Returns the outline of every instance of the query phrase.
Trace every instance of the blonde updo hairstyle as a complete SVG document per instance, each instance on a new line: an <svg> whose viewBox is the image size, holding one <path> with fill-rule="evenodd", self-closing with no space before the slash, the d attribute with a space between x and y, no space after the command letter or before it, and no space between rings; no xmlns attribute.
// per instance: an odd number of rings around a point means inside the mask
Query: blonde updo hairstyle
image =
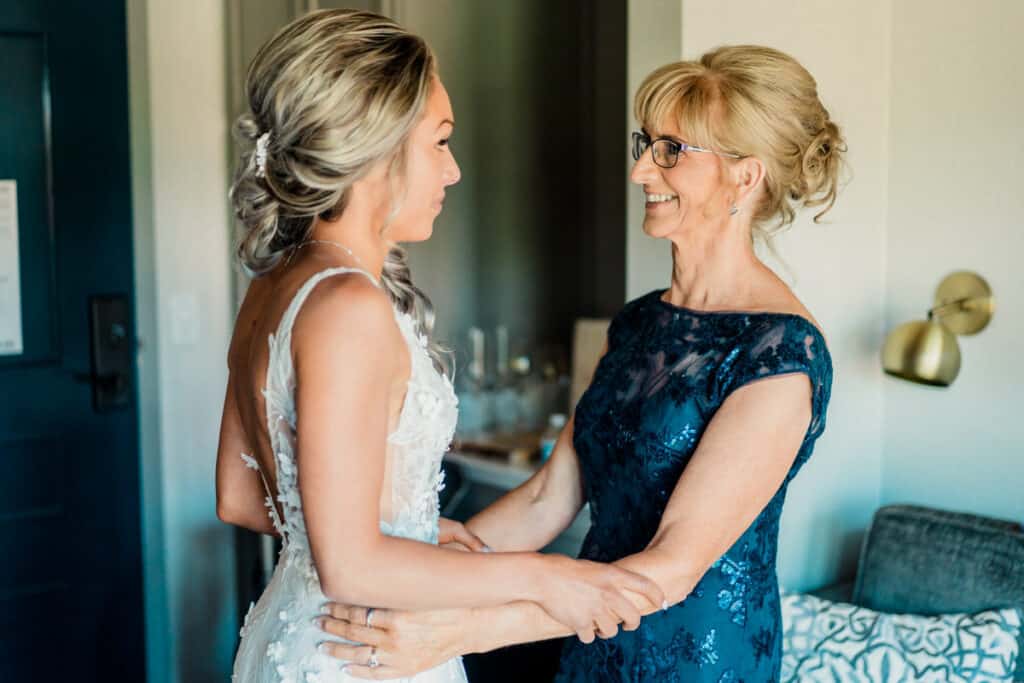
<svg viewBox="0 0 1024 683"><path fill-rule="evenodd" d="M721 47L704 54L699 60L671 63L652 72L641 85L634 102L634 117L649 131L658 131L668 122L676 123L688 143L743 157L756 157L765 165L764 193L753 215L754 236L769 237L795 220L795 207L822 207L814 217L816 223L834 204L846 145L839 129L819 99L816 82L809 72L790 56L772 48L742 45Z"/></svg>
<svg viewBox="0 0 1024 683"><path fill-rule="evenodd" d="M343 213L353 184L380 161L388 162L393 191L392 219L397 214L401 198L406 144L425 107L435 69L435 57L424 40L385 17L364 11L326 10L309 13L285 27L260 49L249 68L245 84L250 111L237 118L233 133L246 148L236 169L230 199L243 228L236 255L244 270L256 277L278 266L284 256L308 239L316 216L330 221ZM398 309L413 316L429 339L435 319L429 299L413 284L404 251L397 246L388 251L380 282ZM438 366L445 367L445 350L433 341L427 347ZM268 133L264 163L259 164L256 142Z"/></svg>

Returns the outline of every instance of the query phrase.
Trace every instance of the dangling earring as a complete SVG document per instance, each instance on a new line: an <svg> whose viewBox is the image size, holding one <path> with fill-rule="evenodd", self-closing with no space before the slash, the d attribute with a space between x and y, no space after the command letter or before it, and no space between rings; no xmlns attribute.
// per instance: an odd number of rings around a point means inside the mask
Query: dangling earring
<svg viewBox="0 0 1024 683"><path fill-rule="evenodd" d="M732 204L730 209L729 211L729 215L735 215L739 212L739 208L734 204Z"/></svg>

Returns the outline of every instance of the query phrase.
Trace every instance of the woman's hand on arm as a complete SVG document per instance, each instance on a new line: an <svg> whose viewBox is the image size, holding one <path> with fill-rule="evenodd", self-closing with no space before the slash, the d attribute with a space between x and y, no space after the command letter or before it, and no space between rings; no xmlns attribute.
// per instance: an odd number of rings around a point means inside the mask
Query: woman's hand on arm
<svg viewBox="0 0 1024 683"><path fill-rule="evenodd" d="M384 680L408 677L433 668L457 656L467 653L467 643L472 637L471 630L475 622L475 609L468 608L415 611L372 610L372 625L367 625L368 612L367 608L332 605L330 613L321 617L321 626L327 633L356 643L351 645L335 642L325 642L321 646L324 653L348 662L344 670L353 677L372 680ZM377 654L379 666L372 668L368 665L373 651Z"/></svg>
<svg viewBox="0 0 1024 683"><path fill-rule="evenodd" d="M455 656L491 651L506 646L573 635L573 631L554 619L534 602L519 602L495 607L418 611L374 610L372 624L367 627L366 608L333 605L330 613L321 617L321 626L328 633L358 644L325 643L324 650L327 654L352 663L345 668L355 678L377 680L410 676L437 666ZM623 630L634 630L640 625L639 609L634 618L622 624ZM367 665L375 647L381 667L372 668ZM595 634L592 630L589 635L580 639L586 643L594 642ZM599 635L603 638L610 638L617 634L617 628ZM638 598L646 603L655 598Z"/></svg>
<svg viewBox="0 0 1024 683"><path fill-rule="evenodd" d="M812 393L809 379L804 373L792 373L755 381L734 391L723 403L710 422L674 490L654 538L645 550L615 563L652 578L665 589L670 605L686 598L713 563L725 553L749 527L778 491L799 452L810 422ZM645 615L658 608L654 604L643 607Z"/></svg>
<svg viewBox="0 0 1024 683"><path fill-rule="evenodd" d="M469 552L493 552L490 548L479 538L466 528L464 524L455 520L440 517L438 527L438 546Z"/></svg>
<svg viewBox="0 0 1024 683"><path fill-rule="evenodd" d="M326 654L350 662L345 669L353 677L371 680L382 680L412 676L435 667L456 656L493 650L511 644L571 635L572 631L553 619L535 603L523 602L492 608L466 608L419 611L373 610L372 624L367 626L367 608L333 605L330 612L321 618L321 626L327 633L357 643L352 645L325 641L322 647ZM368 664L375 650L380 666L372 669Z"/></svg>

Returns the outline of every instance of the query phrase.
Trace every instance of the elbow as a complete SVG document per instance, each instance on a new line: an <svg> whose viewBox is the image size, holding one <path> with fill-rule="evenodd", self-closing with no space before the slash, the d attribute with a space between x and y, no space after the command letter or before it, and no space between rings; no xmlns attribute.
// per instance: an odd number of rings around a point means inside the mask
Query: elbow
<svg viewBox="0 0 1024 683"><path fill-rule="evenodd" d="M221 481L220 473L218 472L215 488L216 502L216 513L219 520L226 523L230 524L234 523L233 517L235 512L230 504L229 498L226 494L226 488Z"/></svg>
<svg viewBox="0 0 1024 683"><path fill-rule="evenodd" d="M372 583L365 578L361 573L351 569L343 574L336 571L323 571L319 573L321 591L329 601L347 605L380 605L381 595L372 589Z"/></svg>
<svg viewBox="0 0 1024 683"><path fill-rule="evenodd" d="M350 605L378 605L384 597L376 587L387 584L381 575L381 567L386 566L385 562L374 560L376 554L372 545L368 547L346 544L343 555L339 552L340 548L325 556L314 551L314 561L317 567L321 591L330 601Z"/></svg>
<svg viewBox="0 0 1024 683"><path fill-rule="evenodd" d="M216 502L216 513L219 520L225 523L241 527L251 528L254 522L253 515L252 504L245 505L218 490Z"/></svg>
<svg viewBox="0 0 1024 683"><path fill-rule="evenodd" d="M341 604L350 605L357 605L364 604L360 598L363 598L362 591L356 590L351 581L343 580L328 573L322 572L319 575L321 591L329 601Z"/></svg>
<svg viewBox="0 0 1024 683"><path fill-rule="evenodd" d="M216 506L216 513L219 520L225 523L233 525L241 525L242 518L238 509L230 504L219 495Z"/></svg>

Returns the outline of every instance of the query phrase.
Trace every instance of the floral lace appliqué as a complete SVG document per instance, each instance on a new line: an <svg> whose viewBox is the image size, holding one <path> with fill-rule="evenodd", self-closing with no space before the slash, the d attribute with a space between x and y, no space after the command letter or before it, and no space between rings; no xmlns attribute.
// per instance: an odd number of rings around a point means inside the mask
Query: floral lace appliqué
<svg viewBox="0 0 1024 683"><path fill-rule="evenodd" d="M775 565L780 517L788 483L808 459L824 426L832 379L831 360L822 335L807 318L782 313L702 312L676 307L661 300L661 292L653 292L626 305L609 326L608 349L576 409L574 440L593 523L579 555L583 558L607 563L644 550L658 529L665 507L716 411L729 396L744 385L776 374L803 373L812 385L812 421L785 482L747 530L704 575L688 598L665 611L645 617L638 630L586 646L571 638L564 647L558 683L761 683L779 678L781 617Z"/></svg>

